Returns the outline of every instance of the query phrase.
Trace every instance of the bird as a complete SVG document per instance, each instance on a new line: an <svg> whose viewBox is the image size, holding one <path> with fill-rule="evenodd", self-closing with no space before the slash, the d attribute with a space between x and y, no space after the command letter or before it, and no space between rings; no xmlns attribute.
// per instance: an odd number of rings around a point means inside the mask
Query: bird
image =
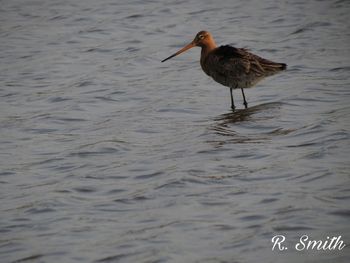
<svg viewBox="0 0 350 263"><path fill-rule="evenodd" d="M234 112L235 107L232 90L237 89L241 89L245 108L248 108L248 104L244 93L244 89L252 87L264 78L275 74L286 69L287 65L284 63L278 63L261 57L252 53L247 48L238 48L228 45L217 46L213 37L212 34L207 31L199 31L196 35L192 42L191 42L175 53L160 62L164 62L194 47L200 47L201 51L200 64L203 71L217 82L225 86L229 87L231 99L231 107Z"/></svg>

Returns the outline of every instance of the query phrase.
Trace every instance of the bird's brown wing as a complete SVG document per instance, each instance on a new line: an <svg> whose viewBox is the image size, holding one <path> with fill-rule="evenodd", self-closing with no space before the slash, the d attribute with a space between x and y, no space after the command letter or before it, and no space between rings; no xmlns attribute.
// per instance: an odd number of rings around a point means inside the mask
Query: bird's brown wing
<svg viewBox="0 0 350 263"><path fill-rule="evenodd" d="M240 83L244 86L252 84L266 76L272 75L281 70L285 69L286 65L281 63L276 63L260 57L251 53L247 50L242 48L237 48L226 45L217 48L209 55L206 62L208 69L208 73L216 80L226 86L233 86L234 83Z"/></svg>
<svg viewBox="0 0 350 263"><path fill-rule="evenodd" d="M236 48L231 46L225 45L226 46L221 46L212 52L211 57L212 63L216 63L216 69L226 73L237 74L251 74L253 73L259 75L264 75L264 68L260 64L257 56L252 54L245 49L241 48Z"/></svg>

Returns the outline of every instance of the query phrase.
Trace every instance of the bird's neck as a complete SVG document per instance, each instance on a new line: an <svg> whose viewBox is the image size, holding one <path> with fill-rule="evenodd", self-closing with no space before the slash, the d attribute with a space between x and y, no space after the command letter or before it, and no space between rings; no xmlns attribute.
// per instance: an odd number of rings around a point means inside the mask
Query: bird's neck
<svg viewBox="0 0 350 263"><path fill-rule="evenodd" d="M202 50L201 48L201 59L205 59L209 53L217 47L215 42L212 38L211 40L206 42L205 44L201 46Z"/></svg>

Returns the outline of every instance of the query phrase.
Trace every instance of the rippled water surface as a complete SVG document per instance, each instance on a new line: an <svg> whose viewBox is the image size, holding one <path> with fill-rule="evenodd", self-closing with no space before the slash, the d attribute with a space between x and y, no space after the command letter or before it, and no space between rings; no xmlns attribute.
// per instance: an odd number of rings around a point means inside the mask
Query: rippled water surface
<svg viewBox="0 0 350 263"><path fill-rule="evenodd" d="M331 262L349 262L350 231L349 227L350 171L350 44L349 1L261 1L257 0L217 1L133 1L3 0L0 6L0 199L0 262ZM234 91L238 111L231 112L229 90L213 81L202 72L199 63L200 49L196 48L165 63L159 62L190 41L199 30L211 31L217 43L249 48L253 52L272 60L288 63L288 70L266 80L245 92L250 108L244 109L240 92ZM340 251L295 251L294 245L304 233L315 240L340 235L348 246ZM271 237L278 234L286 236L287 251L272 251Z"/></svg>

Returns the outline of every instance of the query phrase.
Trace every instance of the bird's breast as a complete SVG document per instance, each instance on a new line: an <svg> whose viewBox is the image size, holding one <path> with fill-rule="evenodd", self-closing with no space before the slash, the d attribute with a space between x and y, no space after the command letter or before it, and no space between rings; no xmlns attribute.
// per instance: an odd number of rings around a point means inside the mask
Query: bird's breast
<svg viewBox="0 0 350 263"><path fill-rule="evenodd" d="M213 74L215 70L215 66L212 62L214 61L210 60L210 55L206 54L202 54L201 56L200 63L202 70L209 76L213 77Z"/></svg>

